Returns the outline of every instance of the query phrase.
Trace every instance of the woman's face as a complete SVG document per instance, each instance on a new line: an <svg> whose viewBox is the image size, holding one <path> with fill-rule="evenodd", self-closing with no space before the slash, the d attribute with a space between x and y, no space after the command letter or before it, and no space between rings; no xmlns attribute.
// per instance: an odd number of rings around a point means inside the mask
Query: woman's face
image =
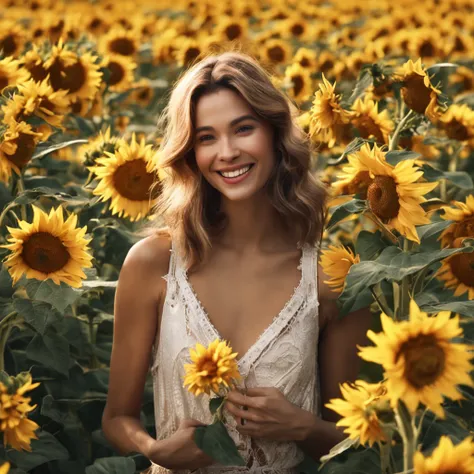
<svg viewBox="0 0 474 474"><path fill-rule="evenodd" d="M227 89L222 89L216 92L202 96L196 106L196 130L194 140L194 148L197 165L207 181L226 198L233 201L244 200L252 197L264 187L276 162L273 141L273 132L271 126L266 122L258 118L246 101L235 92Z"/></svg>

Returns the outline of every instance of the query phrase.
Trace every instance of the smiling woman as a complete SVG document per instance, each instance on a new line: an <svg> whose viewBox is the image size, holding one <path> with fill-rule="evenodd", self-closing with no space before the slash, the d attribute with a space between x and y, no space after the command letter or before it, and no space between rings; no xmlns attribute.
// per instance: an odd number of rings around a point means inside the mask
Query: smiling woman
<svg viewBox="0 0 474 474"><path fill-rule="evenodd" d="M164 135L159 149L160 187L154 218L142 234L148 236L132 247L122 268L117 289L109 392L102 425L106 437L120 452L140 451L153 463L149 474L190 473L208 474L215 473L296 474L305 454L317 459L344 437L322 406L339 392L339 383L355 379L359 368L355 345L364 343L370 312L364 308L338 322L335 298L317 261L326 215L327 190L310 171L311 146L308 138L294 121L297 113L290 99L273 85L271 78L253 57L236 52L228 52L206 58L192 66L176 83L159 123ZM219 413L225 415L227 433L236 446L241 464L223 465L214 460L215 451L204 453L195 442L197 426L214 424L202 378L213 377L222 370L224 341L228 342L241 385L230 391ZM150 367L154 383L154 402L157 439L151 437L140 427L139 414L144 382ZM191 394L183 384L191 384L195 394ZM130 374L125 385L121 375Z"/></svg>

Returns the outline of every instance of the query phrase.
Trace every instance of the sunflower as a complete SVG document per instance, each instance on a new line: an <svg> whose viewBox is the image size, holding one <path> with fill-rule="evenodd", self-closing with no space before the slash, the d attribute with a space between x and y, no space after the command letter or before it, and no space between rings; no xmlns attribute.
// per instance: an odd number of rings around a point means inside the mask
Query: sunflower
<svg viewBox="0 0 474 474"><path fill-rule="evenodd" d="M358 97L352 106L354 113L352 117L352 123L357 129L361 137L367 139L371 137L375 138L379 144L388 143L389 135L394 129L394 125L389 116L388 109L378 113L378 103L365 96L363 100Z"/></svg>
<svg viewBox="0 0 474 474"><path fill-rule="evenodd" d="M232 351L232 349L226 342L215 339L206 347L198 342L194 348L190 348L190 355L192 363L183 365L186 371L184 379L184 387L188 386L188 390L196 396L205 393L209 395L211 390L218 395L221 389L232 388L240 377L237 363L235 359L238 354Z"/></svg>
<svg viewBox="0 0 474 474"><path fill-rule="evenodd" d="M335 66L338 61L336 57L332 52L327 50L323 50L318 54L318 58L317 71L323 74L328 76L332 74Z"/></svg>
<svg viewBox="0 0 474 474"><path fill-rule="evenodd" d="M450 247L454 240L460 237L474 237L474 196L472 194L466 197L466 202L452 201L452 205L459 209L454 209L453 207L445 206L442 207L444 214L440 216L445 220L451 220L455 222L442 232L438 240L441 240L442 248Z"/></svg>
<svg viewBox="0 0 474 474"><path fill-rule="evenodd" d="M35 44L33 44L31 49L24 53L20 60L23 67L30 73L31 77L34 81L39 82L43 81L48 76L48 72L45 67L43 59L38 46Z"/></svg>
<svg viewBox="0 0 474 474"><path fill-rule="evenodd" d="M353 265L359 263L360 259L359 255L353 253L351 249L343 247L337 247L329 244L328 250L323 250L321 253L321 264L325 273L330 276L330 280L324 282L333 288L332 291L338 293L342 292L348 272Z"/></svg>
<svg viewBox="0 0 474 474"><path fill-rule="evenodd" d="M218 22L215 28L212 33L217 36L221 38L221 40L227 41L244 40L248 35L248 21L245 19L237 19L236 17L228 16L219 16Z"/></svg>
<svg viewBox="0 0 474 474"><path fill-rule="evenodd" d="M128 90L132 87L134 80L134 72L138 65L131 59L125 56L117 55L108 55L104 60L103 65L109 70L110 74L108 81L110 90L114 92L122 92Z"/></svg>
<svg viewBox="0 0 474 474"><path fill-rule="evenodd" d="M290 39L295 39L302 42L309 39L310 34L311 30L310 25L306 19L301 15L293 14L288 18L279 22L278 26L278 30L281 31L283 37Z"/></svg>
<svg viewBox="0 0 474 474"><path fill-rule="evenodd" d="M445 131L448 137L452 139L467 143L472 146L474 146L474 110L470 109L467 104L451 104L446 111L439 119L439 124Z"/></svg>
<svg viewBox="0 0 474 474"><path fill-rule="evenodd" d="M390 227L394 228L408 239L420 243L415 226L430 223L423 208L419 205L426 200L423 195L431 191L437 186L439 182L418 183L416 182L424 173L416 167L414 160L405 160L400 162L394 167L385 161L385 153L375 144L371 150L369 144L365 143L358 152L348 156L349 166L343 167L343 172L339 176L343 181L337 185L348 184L364 171L368 171L372 180L367 189L367 199L370 210L383 222ZM361 177L366 181L366 175Z"/></svg>
<svg viewBox="0 0 474 474"><path fill-rule="evenodd" d="M195 61L202 55L204 50L203 45L200 41L195 38L188 38L184 37L176 42L174 56L179 67L187 67Z"/></svg>
<svg viewBox="0 0 474 474"><path fill-rule="evenodd" d="M12 171L19 175L24 167L31 159L34 153L36 146L43 137L42 133L35 132L29 124L22 122L10 121L6 129L3 133L3 137L0 143L0 181L8 183L12 175Z"/></svg>
<svg viewBox="0 0 474 474"><path fill-rule="evenodd" d="M445 416L442 406L443 396L456 400L462 399L461 393L457 391L456 385L461 384L474 386L470 373L474 368L470 361L472 354L468 351L471 347L465 344L451 342L452 339L462 336L463 331L459 324L459 317L450 318L450 311L443 311L434 316L430 317L419 309L414 299L410 299L409 312L409 321L394 322L387 314L381 314L383 332L376 334L370 329L366 336L375 343L375 347L359 347L359 355L362 359L382 365L392 407L396 408L398 400L402 400L413 415L419 404L423 404L441 418Z"/></svg>
<svg viewBox="0 0 474 474"><path fill-rule="evenodd" d="M167 28L159 35L154 38L152 44L152 49L153 63L154 65L171 63L174 59L174 55L177 48L176 42L176 38L179 37L179 32L174 28Z"/></svg>
<svg viewBox="0 0 474 474"><path fill-rule="evenodd" d="M371 62L364 52L360 50L353 50L346 56L344 61L350 78L357 78L360 72L363 65Z"/></svg>
<svg viewBox="0 0 474 474"><path fill-rule="evenodd" d="M307 100L311 97L312 91L312 79L310 73L307 69L302 68L299 63L293 63L285 69L285 80L292 84L291 85L288 90L291 97L298 101L303 102Z"/></svg>
<svg viewBox="0 0 474 474"><path fill-rule="evenodd" d="M310 72L314 71L317 67L318 61L317 55L315 51L305 47L301 47L297 49L292 62L297 63L303 68L310 70Z"/></svg>
<svg viewBox="0 0 474 474"><path fill-rule="evenodd" d="M9 445L14 449L19 450L32 451L30 444L32 439L38 439L35 432L40 426L27 418L27 414L36 408L37 405L30 406L31 397L25 397L24 394L40 385L39 383L32 383L31 375L29 375L21 386L15 390L14 387L9 388L0 381L0 431L3 432L5 445Z"/></svg>
<svg viewBox="0 0 474 474"><path fill-rule="evenodd" d="M111 200L110 207L112 214L116 214L120 217L128 217L133 221L144 218L156 202L157 196L149 190L158 178L154 166L154 155L151 145L145 145L144 139L137 143L135 134L133 134L131 144L124 142L115 153L104 152L105 156L95 160L99 166L87 168L94 173L100 181L93 193L99 195L102 201Z"/></svg>
<svg viewBox="0 0 474 474"><path fill-rule="evenodd" d="M23 48L26 38L26 34L23 28L16 22L10 19L2 19L0 22L0 51L2 51L4 57L12 56L14 58L19 56Z"/></svg>
<svg viewBox="0 0 474 474"><path fill-rule="evenodd" d="M69 103L67 91L62 90L54 91L46 79L41 84L31 79L26 82L18 85L18 92L6 105L2 107L5 122L16 121L26 121L33 116L41 118L45 122L54 127L61 128L64 116L69 110Z"/></svg>
<svg viewBox="0 0 474 474"><path fill-rule="evenodd" d="M78 150L78 155L86 167L93 166L96 164L96 159L104 156L106 151L107 152L114 154L124 142L119 136L111 136L111 131L109 126L104 133L101 130L98 135L90 139L88 143L80 146Z"/></svg>
<svg viewBox="0 0 474 474"><path fill-rule="evenodd" d="M73 212L65 222L63 218L63 210L61 206L51 210L49 215L37 207L32 205L34 213L33 222L19 221L19 228L13 228L7 227L11 235L8 239L9 244L0 246L13 251L4 262L15 284L24 273L29 278L40 280L52 279L55 284L59 285L63 282L74 288L80 288L82 284L82 279L87 277L81 268L92 268L92 257L88 252L87 244L91 240L84 237L88 227L76 228L77 216Z"/></svg>
<svg viewBox="0 0 474 474"><path fill-rule="evenodd" d="M133 86L134 89L130 95L127 102L132 104L136 104L142 107L148 107L152 99L154 94L154 90L150 83L148 79L143 78Z"/></svg>
<svg viewBox="0 0 474 474"><path fill-rule="evenodd" d="M464 33L460 32L457 32L453 35L448 36L449 41L445 47L446 55L456 59L464 57L472 51L474 47L474 41L472 38L471 34Z"/></svg>
<svg viewBox="0 0 474 474"><path fill-rule="evenodd" d="M120 55L132 58L137 55L140 43L139 36L135 30L127 30L119 26L115 26L102 37L99 43L99 50L105 55Z"/></svg>
<svg viewBox="0 0 474 474"><path fill-rule="evenodd" d="M260 48L260 57L262 61L267 62L273 65L287 64L291 57L292 53L292 49L286 40L279 39L267 39Z"/></svg>
<svg viewBox="0 0 474 474"><path fill-rule="evenodd" d="M8 462L6 462L0 466L0 474L8 474L10 467L10 463Z"/></svg>
<svg viewBox="0 0 474 474"><path fill-rule="evenodd" d="M429 77L421 64L421 59L418 59L415 64L411 59L404 64L397 74L401 79L403 86L400 90L404 101L407 106L414 111L420 114L425 114L431 121L436 121L440 114L438 102L438 97L442 92L432 85Z"/></svg>
<svg viewBox="0 0 474 474"><path fill-rule="evenodd" d="M454 446L452 442L448 436L441 436L440 440L438 445L430 456L426 457L420 452L416 452L414 456L414 474L470 474L474 472L474 443L472 437L468 437L461 442Z"/></svg>
<svg viewBox="0 0 474 474"><path fill-rule="evenodd" d="M30 76L29 72L25 69L21 67L19 61L15 60L11 57L7 57L0 60L0 94L4 88L11 86L15 86L24 82L28 80Z"/></svg>
<svg viewBox="0 0 474 474"><path fill-rule="evenodd" d="M337 135L337 128L350 122L351 113L340 106L341 95L336 95L335 90L336 82L332 86L323 74L323 83L319 85L319 91L315 92L310 113L311 117L310 126L310 136L314 139L316 135L320 135L321 141L327 142L330 149L335 144Z"/></svg>
<svg viewBox="0 0 474 474"><path fill-rule="evenodd" d="M346 426L344 432L348 434L351 439L355 440L359 440L362 445L369 444L370 448L375 443L387 441L387 437L384 431L383 424L393 419L394 415L389 402L386 388L382 383L372 384L368 383L362 380L358 380L353 383L344 383L339 386L344 399L332 399L325 406L330 409L341 415L342 419L337 422L335 426Z"/></svg>
<svg viewBox="0 0 474 474"><path fill-rule="evenodd" d="M461 91L466 92L474 90L474 70L470 68L463 66L459 66L449 77L449 84L458 87Z"/></svg>
<svg viewBox="0 0 474 474"><path fill-rule="evenodd" d="M417 28L411 33L408 46L410 55L414 57L418 57L425 62L432 61L437 58L445 56L443 43L439 41L439 37L438 32L430 28Z"/></svg>
<svg viewBox="0 0 474 474"><path fill-rule="evenodd" d="M58 44L53 46L50 58L43 64L49 75L49 80L52 87L55 91L61 90L68 90L68 98L72 101L78 97L84 99L92 99L99 88L101 84L102 72L99 71L101 65L97 64L98 58L87 51L79 54L66 48L66 47L60 39Z"/></svg>
<svg viewBox="0 0 474 474"><path fill-rule="evenodd" d="M447 206L443 206L444 213L441 217L446 220L450 220L454 221L449 227L442 232L438 240L441 240L441 244L443 248L457 248L461 247L463 238L470 238L474 237L474 194L466 197L466 202L453 201L452 204L458 208L456 209ZM469 299L474 299L474 253L458 254L446 258L442 261L442 265L438 270L435 275L439 280L444 281L447 288L455 289L454 295L459 296L467 292Z"/></svg>

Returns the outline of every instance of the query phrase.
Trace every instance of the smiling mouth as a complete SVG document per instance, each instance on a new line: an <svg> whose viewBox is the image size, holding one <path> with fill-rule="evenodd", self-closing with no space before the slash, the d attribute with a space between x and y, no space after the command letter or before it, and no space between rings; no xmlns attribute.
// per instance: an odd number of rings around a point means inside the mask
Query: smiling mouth
<svg viewBox="0 0 474 474"><path fill-rule="evenodd" d="M249 172L250 170L254 165L255 164L250 164L246 166L245 166L240 169L233 171L227 172L217 171L217 173L226 178L235 178L243 175Z"/></svg>

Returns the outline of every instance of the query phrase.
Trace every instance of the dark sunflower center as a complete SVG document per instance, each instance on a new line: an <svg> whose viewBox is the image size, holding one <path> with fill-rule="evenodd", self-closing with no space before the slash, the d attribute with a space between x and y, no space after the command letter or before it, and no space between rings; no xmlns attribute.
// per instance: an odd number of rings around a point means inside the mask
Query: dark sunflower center
<svg viewBox="0 0 474 474"><path fill-rule="evenodd" d="M461 141L467 140L469 137L469 130L465 125L460 122L456 120L453 120L448 123L444 125L444 127L449 138Z"/></svg>
<svg viewBox="0 0 474 474"><path fill-rule="evenodd" d="M436 54L436 50L433 44L429 41L424 41L421 45L419 49L419 55L422 57L434 57Z"/></svg>
<svg viewBox="0 0 474 474"><path fill-rule="evenodd" d="M202 364L200 368L200 371L207 371L208 373L207 377L211 377L215 375L217 371L217 367L215 363L211 360L207 359Z"/></svg>
<svg viewBox="0 0 474 474"><path fill-rule="evenodd" d="M110 71L109 84L113 86L121 82L125 76L125 72L122 66L118 63L114 61L110 61L107 67Z"/></svg>
<svg viewBox="0 0 474 474"><path fill-rule="evenodd" d="M474 254L470 253L464 254L457 254L453 256L449 259L449 265L452 273L459 281L465 285L470 288L474 288Z"/></svg>
<svg viewBox="0 0 474 474"><path fill-rule="evenodd" d="M384 143L384 137L380 127L375 122L370 116L364 115L360 115L362 116L354 118L353 122L355 126L359 131L361 137L367 139L373 135L378 143Z"/></svg>
<svg viewBox="0 0 474 474"><path fill-rule="evenodd" d="M321 73L322 72L326 73L329 71L334 67L334 63L332 60L326 59L320 66Z"/></svg>
<svg viewBox="0 0 474 474"><path fill-rule="evenodd" d="M460 237L474 236L474 214L473 216L465 218L465 219L457 223L454 229L453 235L453 239Z"/></svg>
<svg viewBox="0 0 474 474"><path fill-rule="evenodd" d="M291 27L291 31L292 35L299 37L300 36L304 33L304 26L300 24L295 24Z"/></svg>
<svg viewBox="0 0 474 474"><path fill-rule="evenodd" d="M303 89L304 85L304 81L302 77L299 75L297 75L292 77L294 95L297 97Z"/></svg>
<svg viewBox="0 0 474 474"><path fill-rule="evenodd" d="M110 42L109 47L110 51L122 55L126 56L130 56L134 55L136 51L135 48L134 43L127 38L116 38Z"/></svg>
<svg viewBox="0 0 474 474"><path fill-rule="evenodd" d="M228 39L231 41L238 38L242 35L242 30L240 26L236 24L232 25L230 25L225 29L225 33Z"/></svg>
<svg viewBox="0 0 474 474"><path fill-rule="evenodd" d="M40 64L36 65L35 64L31 64L26 66L26 67L30 73L32 78L37 82L41 82L42 81L47 77L48 73L44 67Z"/></svg>
<svg viewBox="0 0 474 474"><path fill-rule="evenodd" d="M146 162L142 159L135 159L137 160L130 161L120 166L115 172L113 176L114 185L118 193L128 199L135 201L144 201L149 199L150 195L150 188L154 181L155 175L146 171Z"/></svg>
<svg viewBox="0 0 474 474"><path fill-rule="evenodd" d="M8 86L9 82L9 81L8 77L4 75L5 76L0 76L0 91L1 91L6 87Z"/></svg>
<svg viewBox="0 0 474 474"><path fill-rule="evenodd" d="M278 63L282 62L285 58L285 55L283 49L279 46L274 46L268 49L268 57L274 62Z"/></svg>
<svg viewBox="0 0 474 474"><path fill-rule="evenodd" d="M49 70L50 74L50 79L51 85L55 91L60 89L67 90L71 93L74 93L81 89L85 83L87 78L85 69L84 68L80 61L77 62L69 66L64 67L60 61L56 61Z"/></svg>
<svg viewBox="0 0 474 474"><path fill-rule="evenodd" d="M35 141L34 136L28 134L20 133L18 138L14 141L17 145L17 149L15 153L11 155L5 155L9 161L16 165L18 168L22 169L31 159L35 150L36 145Z"/></svg>
<svg viewBox="0 0 474 474"><path fill-rule="evenodd" d="M372 182L368 187L367 192L367 198L369 206L376 216L382 219L389 219L397 217L400 208L399 199L396 186L394 179L388 176L376 176Z"/></svg>
<svg viewBox="0 0 474 474"><path fill-rule="evenodd" d="M39 232L30 236L23 246L22 256L25 263L32 269L45 273L52 273L61 269L66 265L70 257L69 253L67 249L59 238L54 236L47 232Z"/></svg>
<svg viewBox="0 0 474 474"><path fill-rule="evenodd" d="M0 40L0 50L3 50L3 56L9 56L14 55L15 52L17 48L17 44L14 37L12 35L8 35L1 39Z"/></svg>
<svg viewBox="0 0 474 474"><path fill-rule="evenodd" d="M184 60L185 64L187 64L193 61L198 57L201 52L199 48L195 47L190 47L192 48L188 48L185 53Z"/></svg>
<svg viewBox="0 0 474 474"><path fill-rule="evenodd" d="M302 67L306 68L310 66L310 62L308 58L304 57L299 61L299 62Z"/></svg>
<svg viewBox="0 0 474 474"><path fill-rule="evenodd" d="M345 185L343 189L344 194L361 194L362 199L367 199L367 191L370 184L372 180L368 171L359 171L356 175L351 182Z"/></svg>
<svg viewBox="0 0 474 474"><path fill-rule="evenodd" d="M404 375L407 381L414 387L420 389L435 382L444 371L445 363L445 353L443 349L439 344L436 338L430 335L420 335L407 341L400 347L400 351L397 355L396 360L403 355L405 362L405 366Z"/></svg>
<svg viewBox="0 0 474 474"><path fill-rule="evenodd" d="M401 91L403 99L409 108L420 114L424 114L426 109L430 102L431 98L430 94L432 89L425 87L423 77L417 74L412 74L405 79L405 84Z"/></svg>

